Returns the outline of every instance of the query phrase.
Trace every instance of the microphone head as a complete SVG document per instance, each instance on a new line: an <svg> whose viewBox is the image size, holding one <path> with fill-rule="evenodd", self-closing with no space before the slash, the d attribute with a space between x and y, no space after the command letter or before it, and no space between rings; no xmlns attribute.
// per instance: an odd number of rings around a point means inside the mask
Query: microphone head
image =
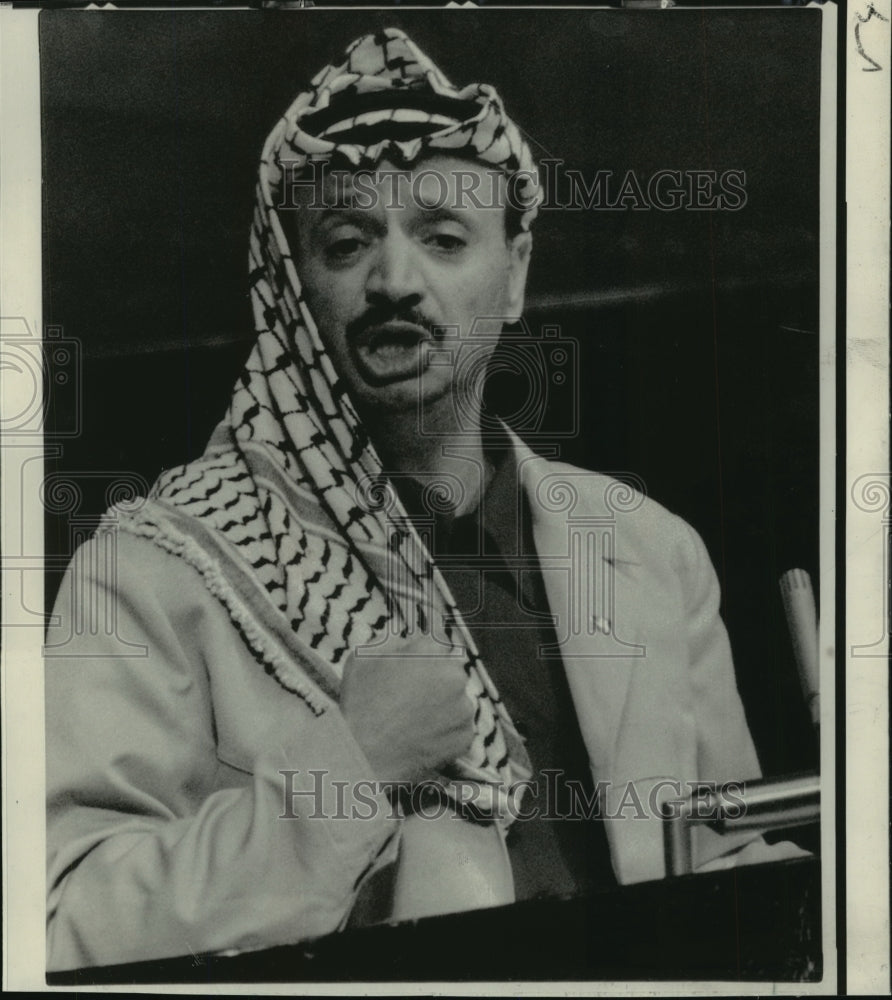
<svg viewBox="0 0 892 1000"><path fill-rule="evenodd" d="M780 578L779 584L788 626L790 632L795 660L802 690L814 725L820 725L819 683L818 630L816 604L811 579L807 571L797 568L786 571Z"/></svg>

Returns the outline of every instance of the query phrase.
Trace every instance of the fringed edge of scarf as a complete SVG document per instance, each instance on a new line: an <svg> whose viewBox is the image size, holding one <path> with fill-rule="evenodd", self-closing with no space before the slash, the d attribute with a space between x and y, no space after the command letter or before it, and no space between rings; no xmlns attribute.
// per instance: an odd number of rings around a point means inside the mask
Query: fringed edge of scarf
<svg viewBox="0 0 892 1000"><path fill-rule="evenodd" d="M266 665L281 685L302 699L316 716L322 716L329 704L329 699L316 689L309 679L298 672L299 668L279 650L271 648L280 644L267 634L247 604L227 581L218 562L206 553L193 539L154 522L139 514L119 512L113 508L102 516L96 532L107 530L123 530L135 536L148 539L165 551L182 559L194 568L202 577L209 592L221 603L255 655Z"/></svg>

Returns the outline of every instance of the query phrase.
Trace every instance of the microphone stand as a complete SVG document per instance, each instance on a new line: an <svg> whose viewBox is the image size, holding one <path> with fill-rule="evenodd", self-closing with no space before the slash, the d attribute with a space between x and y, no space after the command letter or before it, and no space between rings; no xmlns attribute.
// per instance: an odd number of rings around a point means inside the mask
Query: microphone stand
<svg viewBox="0 0 892 1000"><path fill-rule="evenodd" d="M764 779L718 789L702 789L682 799L673 800L664 814L664 848L667 874L671 876L689 874L693 871L692 852L692 828L694 823L705 823L721 834L754 829L765 831L802 826L817 822L820 815L820 779L819 774L812 773L775 779Z"/></svg>

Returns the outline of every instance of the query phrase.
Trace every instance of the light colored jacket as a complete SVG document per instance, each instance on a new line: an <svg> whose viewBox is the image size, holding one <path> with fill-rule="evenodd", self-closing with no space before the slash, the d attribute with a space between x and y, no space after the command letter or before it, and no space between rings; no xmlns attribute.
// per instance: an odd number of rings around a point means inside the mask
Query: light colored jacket
<svg viewBox="0 0 892 1000"><path fill-rule="evenodd" d="M369 786L370 766L334 703L320 715L265 672L193 567L148 541L121 532L97 536L77 552L61 587L47 641L48 967L54 970L208 951L241 950L294 942L342 928L364 883L397 858L403 825L385 795ZM563 658L595 781L610 782L613 796L627 795L632 781L644 806L656 778L724 782L759 777L759 766L740 701L725 629L718 616L718 584L703 543L687 523L616 480L537 457L515 438L522 481L530 502L536 548ZM641 818L633 804L620 819L606 821L612 862L621 883L664 876L660 817ZM708 867L800 853L747 837L733 841L703 829L695 838L695 865Z"/></svg>

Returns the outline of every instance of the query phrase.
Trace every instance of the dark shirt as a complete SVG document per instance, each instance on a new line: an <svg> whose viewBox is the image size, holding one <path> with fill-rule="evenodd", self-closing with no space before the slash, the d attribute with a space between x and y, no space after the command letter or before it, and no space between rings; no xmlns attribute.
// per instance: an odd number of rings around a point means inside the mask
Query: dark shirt
<svg viewBox="0 0 892 1000"><path fill-rule="evenodd" d="M486 454L495 472L476 511L457 517L448 512L433 512L423 506L421 488L404 480L398 485L408 514L423 528L422 532L472 635L482 659L526 746L533 765L534 788L523 798L522 815L511 826L507 841L518 901L539 896L577 894L614 881L602 823L586 816L580 793L591 803L594 783L560 655L543 655L542 647L555 646L556 637L535 550L528 501L519 481L515 452L506 436L487 446Z"/></svg>

